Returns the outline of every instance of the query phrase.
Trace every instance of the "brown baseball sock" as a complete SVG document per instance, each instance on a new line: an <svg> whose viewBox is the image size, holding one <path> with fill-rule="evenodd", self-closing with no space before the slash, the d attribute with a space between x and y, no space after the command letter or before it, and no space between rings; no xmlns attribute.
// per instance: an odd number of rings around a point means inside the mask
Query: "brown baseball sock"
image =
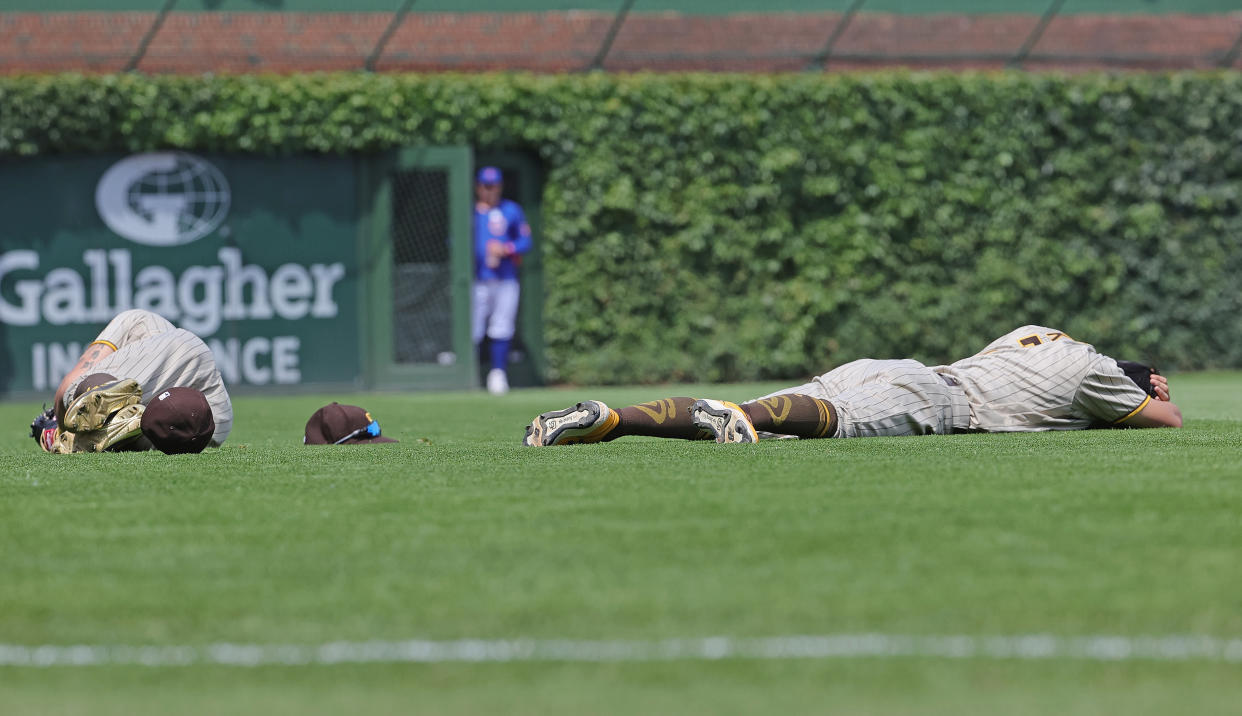
<svg viewBox="0 0 1242 716"><path fill-rule="evenodd" d="M801 438L824 438L835 436L838 423L836 409L830 402L802 394L782 394L739 405L747 415L756 430L786 435L794 435Z"/></svg>
<svg viewBox="0 0 1242 716"><path fill-rule="evenodd" d="M608 441L628 435L698 440L703 439L714 439L713 434L694 425L690 416L690 407L697 399L688 397L671 397L617 409L619 424L602 439Z"/></svg>

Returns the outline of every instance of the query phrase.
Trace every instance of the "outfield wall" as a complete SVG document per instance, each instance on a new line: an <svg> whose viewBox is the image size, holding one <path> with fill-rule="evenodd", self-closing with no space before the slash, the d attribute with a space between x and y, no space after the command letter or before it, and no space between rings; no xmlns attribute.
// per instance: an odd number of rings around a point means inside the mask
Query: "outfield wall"
<svg viewBox="0 0 1242 716"><path fill-rule="evenodd" d="M471 260L469 224L472 152L466 147L405 148L366 156L304 154L277 158L253 155L164 151L22 158L0 163L0 208L8 227L0 244L0 394L43 396L52 393L88 343L115 314L133 308L154 311L205 339L227 384L235 389L376 388L468 388L476 384L478 367L468 331ZM520 336L526 359L515 363L514 385L535 382L542 353L536 331L524 329ZM538 260L533 263L524 327L538 317ZM520 185L524 167L501 155L480 158L504 166Z"/></svg>
<svg viewBox="0 0 1242 716"><path fill-rule="evenodd" d="M719 75L565 76L506 75L225 77L57 76L0 79L0 97L9 111L0 127L8 215L36 205L37 227L3 236L10 269L0 281L0 297L20 316L25 289L76 306L42 271L54 259L73 264L91 308L91 272L124 264L115 251L128 251L131 272L148 258L92 217L91 183L71 192L34 184L20 161L91 162L97 176L116 156L174 148L226 164L237 161L314 178L313 164L386 165L377 182L399 170L402 147L461 147L485 155L535 158L543 225L537 229L547 300L539 304L548 380L582 383L699 380L800 379L852 358L910 356L934 363L956 359L1022 322L1050 324L1110 351L1173 369L1242 366L1242 160L1236 133L1242 122L1242 79L1235 73L1054 77L1027 74L931 75L898 73L840 77ZM340 195L290 213L264 271L271 282L282 262L298 263L286 279L299 292L289 305L302 325L253 335L266 338L299 335L302 372L311 375L307 345L356 345L365 381L371 354L395 351L378 329L362 336L344 319L350 280L372 297L394 261L378 249L352 274L347 259L332 255L353 220ZM191 244L194 264L220 278L220 295L228 297L228 272L245 270L220 250L237 240L244 268L266 252L267 233L226 236L216 231ZM396 215L383 190L362 189L374 209L358 214L360 236L384 236L368 223ZM99 246L60 250L60 233L80 220L89 223ZM336 315L314 315L319 285L329 285ZM425 375L372 369L371 376L399 384ZM444 191L469 196L468 170L462 168ZM359 298L363 326L385 300ZM331 278L339 261L345 277L316 283L315 263ZM178 297L189 269L171 271ZM198 320L183 302L181 321ZM25 328L6 318L6 334Z"/></svg>
<svg viewBox="0 0 1242 716"><path fill-rule="evenodd" d="M358 355L358 263L355 239L359 215L349 160L341 158L288 158L281 160L163 152L26 160L0 165L0 212L8 218L8 236L0 256L0 311L11 390L52 392L86 345L114 314L132 308L150 309L208 340L229 384L274 385L352 380L362 372Z"/></svg>

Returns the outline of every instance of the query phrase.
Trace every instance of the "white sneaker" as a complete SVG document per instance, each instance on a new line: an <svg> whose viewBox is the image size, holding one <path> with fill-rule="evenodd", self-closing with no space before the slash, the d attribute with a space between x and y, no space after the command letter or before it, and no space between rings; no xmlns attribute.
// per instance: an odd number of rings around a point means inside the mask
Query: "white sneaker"
<svg viewBox="0 0 1242 716"><path fill-rule="evenodd" d="M509 386L506 372L498 368L490 370L487 376L486 385L488 392L494 395L501 395L506 394L509 390Z"/></svg>
<svg viewBox="0 0 1242 716"><path fill-rule="evenodd" d="M690 414L693 424L714 434L717 443L755 443L758 439L757 433L750 420L737 404L730 402L704 399L696 401L690 408Z"/></svg>

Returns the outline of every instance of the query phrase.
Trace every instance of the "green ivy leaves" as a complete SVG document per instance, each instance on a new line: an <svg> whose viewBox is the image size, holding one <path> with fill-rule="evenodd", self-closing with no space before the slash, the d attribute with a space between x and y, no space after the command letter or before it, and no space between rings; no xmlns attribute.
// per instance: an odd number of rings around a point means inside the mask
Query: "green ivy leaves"
<svg viewBox="0 0 1242 716"><path fill-rule="evenodd" d="M1057 326L1109 352L1179 369L1242 365L1242 80L1236 73L1055 76L1023 73L943 74L890 72L849 75L496 75L88 76L74 74L0 78L0 156L177 149L271 155L380 152L408 145L460 144L531 152L546 165L542 244L546 270L546 338L551 380L590 383L804 378L852 358L910 356L937 363L972 353L994 336L1027 321Z"/></svg>

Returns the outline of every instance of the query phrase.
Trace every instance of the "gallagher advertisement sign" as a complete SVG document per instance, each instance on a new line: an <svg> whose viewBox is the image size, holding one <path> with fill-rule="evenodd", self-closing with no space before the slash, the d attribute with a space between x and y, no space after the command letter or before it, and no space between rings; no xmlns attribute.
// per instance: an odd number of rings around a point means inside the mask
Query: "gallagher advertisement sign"
<svg viewBox="0 0 1242 716"><path fill-rule="evenodd" d="M115 313L132 308L151 310L203 338L210 347L228 386L349 382L359 376L356 234L358 214L353 166L350 158L314 157L272 159L205 156L179 152L158 152L125 156L62 158L0 163L0 213L7 227L0 232L0 392L52 392L84 348Z"/></svg>

